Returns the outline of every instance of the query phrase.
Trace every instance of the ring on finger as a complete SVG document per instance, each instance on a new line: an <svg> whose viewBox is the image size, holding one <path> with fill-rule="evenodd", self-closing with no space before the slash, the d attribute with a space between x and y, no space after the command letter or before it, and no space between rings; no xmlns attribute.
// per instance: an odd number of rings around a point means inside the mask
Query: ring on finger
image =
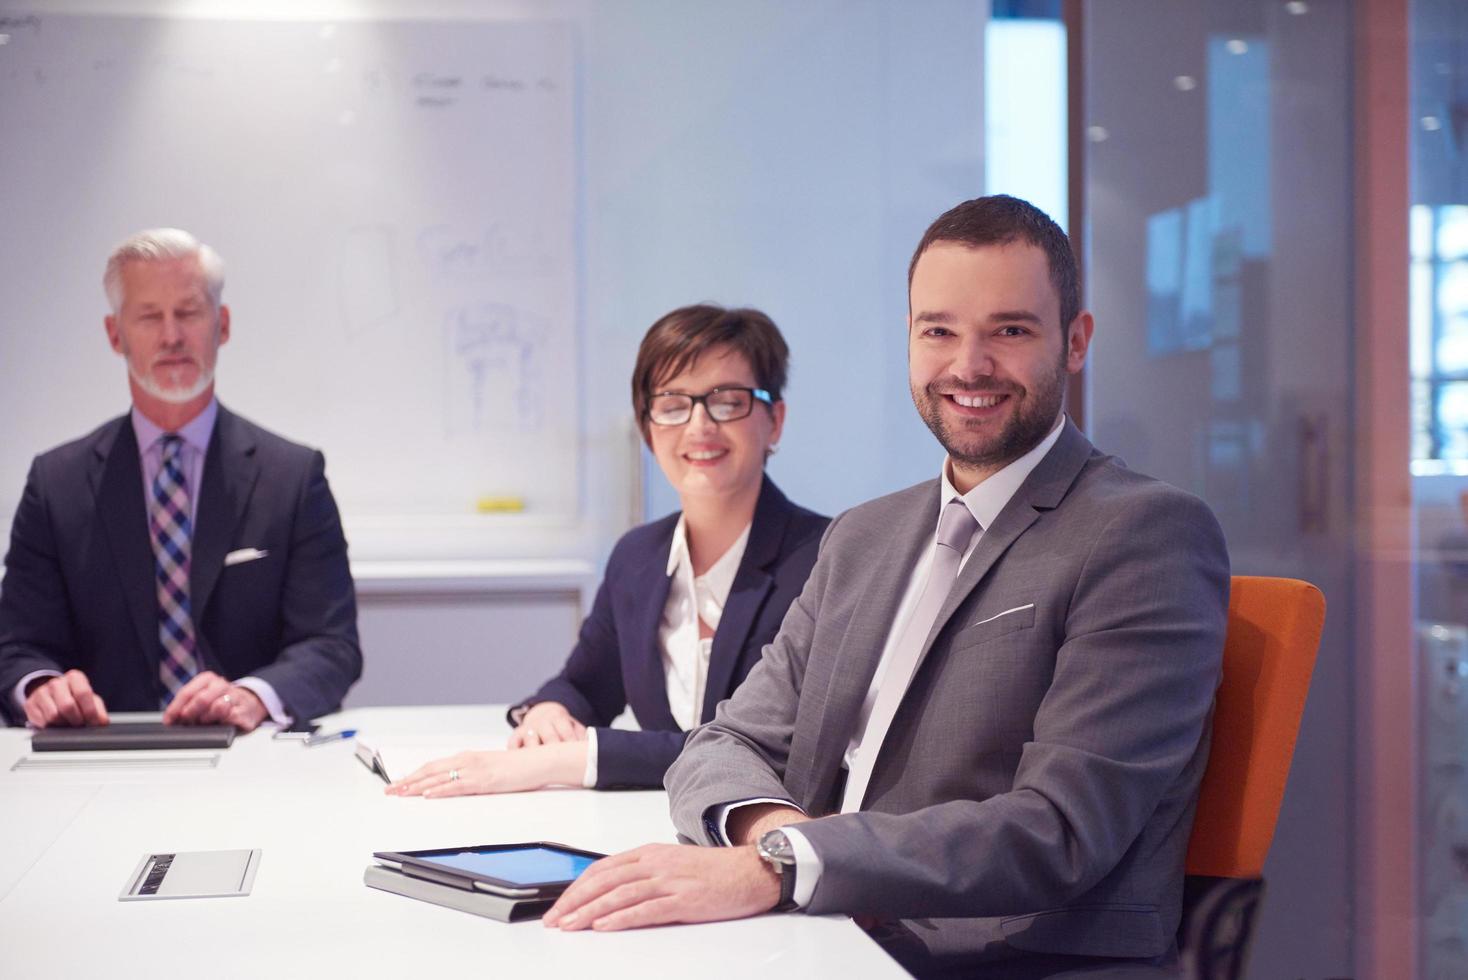
<svg viewBox="0 0 1468 980"><path fill-rule="evenodd" d="M232 705L233 701L232 695L225 693L220 699L223 703L227 705Z"/></svg>
<svg viewBox="0 0 1468 980"><path fill-rule="evenodd" d="M449 781L458 781L460 778L460 774L458 769L451 769L449 773Z"/></svg>

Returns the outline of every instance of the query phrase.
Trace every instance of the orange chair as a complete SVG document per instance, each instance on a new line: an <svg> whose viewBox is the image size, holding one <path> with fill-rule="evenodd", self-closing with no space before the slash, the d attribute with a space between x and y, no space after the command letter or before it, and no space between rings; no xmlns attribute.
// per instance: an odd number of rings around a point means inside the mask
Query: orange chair
<svg viewBox="0 0 1468 980"><path fill-rule="evenodd" d="M1232 579L1221 682L1215 704L1211 751L1202 784L1186 862L1187 881L1179 943L1186 975L1203 980L1242 977L1254 916L1263 888L1262 870L1274 834L1324 622L1325 599L1317 587L1295 579L1237 576Z"/></svg>

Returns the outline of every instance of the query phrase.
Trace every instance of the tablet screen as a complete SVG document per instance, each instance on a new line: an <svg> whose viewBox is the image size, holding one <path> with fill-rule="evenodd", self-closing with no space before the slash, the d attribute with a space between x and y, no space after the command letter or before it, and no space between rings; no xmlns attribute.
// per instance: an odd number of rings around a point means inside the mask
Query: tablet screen
<svg viewBox="0 0 1468 980"><path fill-rule="evenodd" d="M419 855L420 860L478 874L519 885L527 885L545 882L560 882L573 880L596 860L592 857L541 847L530 847L504 850L474 850L438 855Z"/></svg>

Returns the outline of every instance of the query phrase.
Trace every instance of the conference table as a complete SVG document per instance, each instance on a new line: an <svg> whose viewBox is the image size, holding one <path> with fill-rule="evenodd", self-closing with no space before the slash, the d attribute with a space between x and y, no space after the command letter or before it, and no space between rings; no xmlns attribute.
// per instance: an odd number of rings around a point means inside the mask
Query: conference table
<svg viewBox="0 0 1468 980"><path fill-rule="evenodd" d="M154 753L32 753L27 730L0 729L0 975L19 977L279 977L532 976L750 978L769 976L906 976L849 918L770 914L741 921L608 933L562 933L535 922L506 924L365 887L361 879L374 851L548 840L608 853L675 837L662 791L598 792L576 789L432 800L387 797L382 780L358 762L350 739L312 747L273 738L267 729L240 736L228 750ZM356 708L322 719L324 730L352 728L393 764L468 747L499 748L508 732L501 708L477 707ZM147 853L262 848L252 893L242 897L121 902L117 896Z"/></svg>

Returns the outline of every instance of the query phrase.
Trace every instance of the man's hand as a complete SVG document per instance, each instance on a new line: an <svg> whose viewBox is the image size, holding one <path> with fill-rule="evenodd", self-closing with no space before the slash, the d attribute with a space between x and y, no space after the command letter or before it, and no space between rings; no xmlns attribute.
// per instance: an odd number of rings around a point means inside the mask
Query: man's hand
<svg viewBox="0 0 1468 980"><path fill-rule="evenodd" d="M775 803L760 803L740 806L729 811L726 821L725 830L730 843L736 846L756 843L763 834L771 830L812 819L799 810L787 805Z"/></svg>
<svg viewBox="0 0 1468 980"><path fill-rule="evenodd" d="M778 874L751 847L711 848L684 845L652 844L600 860L591 866L567 889L544 917L544 925L570 931L589 928L606 931L674 923L693 923L742 918L769 911L779 902L780 882Z"/></svg>
<svg viewBox="0 0 1468 980"><path fill-rule="evenodd" d="M88 678L79 670L73 669L58 677L45 678L33 684L25 698L24 705L27 721L36 728L94 725L105 725L109 723L108 713L101 697L92 691Z"/></svg>
<svg viewBox="0 0 1468 980"><path fill-rule="evenodd" d="M547 701L532 706L523 716L507 742L507 748L511 749L565 742L585 741L587 737L585 726L575 719L563 705L557 702Z"/></svg>
<svg viewBox="0 0 1468 980"><path fill-rule="evenodd" d="M568 742L549 745L528 747L518 751L468 751L427 763L409 775L385 787L387 795L416 796L431 798L536 790L553 784L580 786L584 775L587 746L585 742Z"/></svg>
<svg viewBox="0 0 1468 980"><path fill-rule="evenodd" d="M244 732L253 731L268 715L268 711L262 701L249 689L234 684L212 671L204 671L191 678L178 692L163 714L164 724L230 724Z"/></svg>

